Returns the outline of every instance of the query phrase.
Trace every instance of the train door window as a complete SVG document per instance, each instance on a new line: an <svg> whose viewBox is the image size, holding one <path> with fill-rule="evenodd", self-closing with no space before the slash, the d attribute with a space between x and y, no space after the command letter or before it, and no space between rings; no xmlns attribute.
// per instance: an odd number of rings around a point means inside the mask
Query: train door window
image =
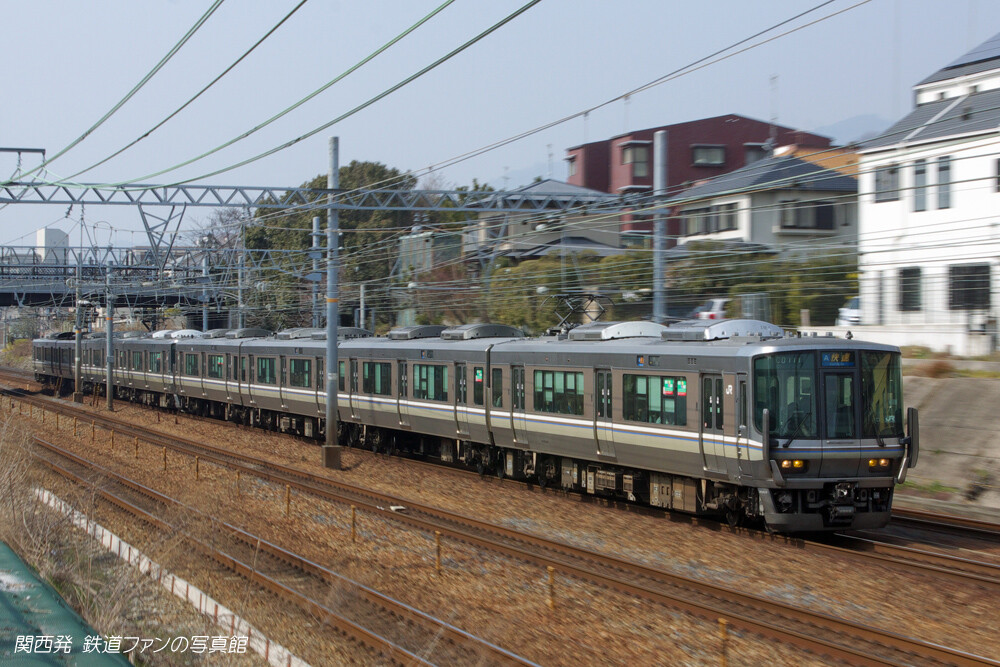
<svg viewBox="0 0 1000 667"><path fill-rule="evenodd" d="M325 391L324 361L323 359L316 358L316 369L317 367L316 376L316 383L317 389L321 389Z"/></svg>
<svg viewBox="0 0 1000 667"><path fill-rule="evenodd" d="M289 386L305 388L311 387L311 360L307 359L289 359Z"/></svg>
<svg viewBox="0 0 1000 667"><path fill-rule="evenodd" d="M596 376L595 398L597 403L596 408L596 416L600 419L611 419L611 373L608 371L597 371Z"/></svg>
<svg viewBox="0 0 1000 667"><path fill-rule="evenodd" d="M456 363L455 369L456 381L456 405L465 405L467 402L467 387L466 364L462 363Z"/></svg>
<svg viewBox="0 0 1000 667"><path fill-rule="evenodd" d="M503 372L501 368L492 368L491 386L492 407L501 409L503 401L503 391L502 387L503 381Z"/></svg>
<svg viewBox="0 0 1000 667"><path fill-rule="evenodd" d="M175 370L176 366L176 350L172 345L170 349L169 365L169 369L171 374L173 374Z"/></svg>
<svg viewBox="0 0 1000 667"><path fill-rule="evenodd" d="M827 437L831 439L857 438L856 431L854 397L854 373L831 373L827 372L824 376L824 385L826 408L825 413L827 433Z"/></svg>
<svg viewBox="0 0 1000 667"><path fill-rule="evenodd" d="M198 354L194 353L188 353L184 355L185 365L185 375L197 377L200 376L200 358Z"/></svg>
<svg viewBox="0 0 1000 667"><path fill-rule="evenodd" d="M209 354L207 357L207 377L217 379L222 379L224 376L224 359L222 355Z"/></svg>
<svg viewBox="0 0 1000 667"><path fill-rule="evenodd" d="M272 357L258 357L256 361L256 373L257 381L263 384L267 384L272 385L276 384L276 359Z"/></svg>
<svg viewBox="0 0 1000 667"><path fill-rule="evenodd" d="M715 422L715 426L718 430L723 428L723 417L724 413L723 408L723 381L720 377L715 380L715 414L716 418Z"/></svg>
<svg viewBox="0 0 1000 667"><path fill-rule="evenodd" d="M484 367L474 367L473 398L473 403L480 406L484 405Z"/></svg>
<svg viewBox="0 0 1000 667"><path fill-rule="evenodd" d="M240 381L246 384L247 380L248 358L245 356L240 357Z"/></svg>
<svg viewBox="0 0 1000 667"><path fill-rule="evenodd" d="M280 368L279 383L283 386L287 386L287 368L286 357L280 355Z"/></svg>
<svg viewBox="0 0 1000 667"><path fill-rule="evenodd" d="M339 366L338 381L338 391L346 391L346 369L345 371L346 362L340 361L338 365Z"/></svg>
<svg viewBox="0 0 1000 667"><path fill-rule="evenodd" d="M352 359L349 360L350 376L350 393L358 393L358 375L357 360Z"/></svg>
<svg viewBox="0 0 1000 667"><path fill-rule="evenodd" d="M400 398L406 398L408 395L408 376L407 361L398 361L397 366L398 378L397 393Z"/></svg>
<svg viewBox="0 0 1000 667"><path fill-rule="evenodd" d="M739 383L738 416L738 424L745 434L748 425L747 404L747 382L742 379Z"/></svg>
<svg viewBox="0 0 1000 667"><path fill-rule="evenodd" d="M225 358L224 376L226 380L233 379L234 371L233 371L231 355L226 353Z"/></svg>
<svg viewBox="0 0 1000 667"><path fill-rule="evenodd" d="M525 371L523 367L516 366L511 369L512 381L512 410L524 411L525 407Z"/></svg>

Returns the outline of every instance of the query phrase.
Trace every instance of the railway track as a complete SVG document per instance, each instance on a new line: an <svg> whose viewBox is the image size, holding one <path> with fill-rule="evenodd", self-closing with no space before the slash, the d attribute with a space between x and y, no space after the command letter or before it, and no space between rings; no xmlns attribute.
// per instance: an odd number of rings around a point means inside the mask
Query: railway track
<svg viewBox="0 0 1000 667"><path fill-rule="evenodd" d="M219 464L338 503L355 505L360 509L426 532L438 531L455 540L539 565L555 567L561 573L684 611L711 621L724 617L733 626L813 653L857 664L868 664L999 665L996 661L891 633L865 624L855 623L638 564L452 513L351 486L309 472L157 432L147 432L103 414L90 413L65 403L25 397L26 401L68 414L84 414L102 428L114 428L123 435L132 436ZM385 508L402 504L408 508L404 515Z"/></svg>
<svg viewBox="0 0 1000 667"><path fill-rule="evenodd" d="M271 542L228 523L214 519L172 498L51 443L35 438L35 444L50 456L40 458L49 468L76 483L93 487L102 498L157 529L173 534L180 534L204 555L274 594L289 599L305 611L321 619L340 633L401 665L463 664L535 665L525 659L343 576ZM211 544L194 534L191 526L173 524L164 516L178 510L212 528ZM316 598L316 591L327 595L332 590L337 592L338 603L336 611ZM53 455L65 462L61 464L53 460Z"/></svg>

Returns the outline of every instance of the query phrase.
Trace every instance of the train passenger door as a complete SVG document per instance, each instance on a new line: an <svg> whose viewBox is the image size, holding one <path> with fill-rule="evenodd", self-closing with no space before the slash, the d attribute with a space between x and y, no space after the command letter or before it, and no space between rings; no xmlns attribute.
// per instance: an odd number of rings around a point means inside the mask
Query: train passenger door
<svg viewBox="0 0 1000 667"><path fill-rule="evenodd" d="M353 419L358 419L358 393L359 389L358 376L358 364L357 359L351 359L348 361L349 373L349 398L350 414Z"/></svg>
<svg viewBox="0 0 1000 667"><path fill-rule="evenodd" d="M725 458L718 455L724 452L724 441L723 380L721 375L702 375L701 380L702 385L701 396L701 447L705 470L715 472L725 472Z"/></svg>
<svg viewBox="0 0 1000 667"><path fill-rule="evenodd" d="M317 414L325 414L325 404L320 396L325 396L326 382L326 377L324 371L324 359L315 356L313 362L316 369L315 378L315 385L313 391ZM339 377L338 384L335 384L335 387L339 387Z"/></svg>
<svg viewBox="0 0 1000 667"><path fill-rule="evenodd" d="M752 467L750 459L749 432L749 400L747 374L741 373L736 376L736 439L739 476L744 477L752 477Z"/></svg>
<svg viewBox="0 0 1000 667"><path fill-rule="evenodd" d="M595 374L595 409L594 434L597 455L607 457L616 458L613 434L613 411L612 372L607 369L596 369Z"/></svg>
<svg viewBox="0 0 1000 667"><path fill-rule="evenodd" d="M512 426L514 434L514 439L520 446L528 446L529 436L527 428L525 410L525 370L523 366L516 365L511 367Z"/></svg>
<svg viewBox="0 0 1000 667"><path fill-rule="evenodd" d="M408 365L406 360L397 360L397 406L400 426L406 429L410 428L409 414L408 409Z"/></svg>
<svg viewBox="0 0 1000 667"><path fill-rule="evenodd" d="M455 414L456 432L459 438L468 438L469 434L467 400L468 398L467 385L467 368L465 363L459 362L454 363L455 382L454 413Z"/></svg>

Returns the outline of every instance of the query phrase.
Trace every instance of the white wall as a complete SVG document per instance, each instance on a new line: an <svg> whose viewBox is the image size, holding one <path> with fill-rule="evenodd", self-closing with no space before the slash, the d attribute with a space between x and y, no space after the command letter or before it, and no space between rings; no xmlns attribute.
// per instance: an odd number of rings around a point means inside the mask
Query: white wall
<svg viewBox="0 0 1000 667"><path fill-rule="evenodd" d="M960 346L956 332L982 328L988 318L996 318L1000 304L998 285L1000 278L1000 194L997 190L997 161L1000 157L1000 134L995 132L990 136L896 146L888 150L869 151L862 154L859 199L862 324L881 324L905 333L917 327L937 342L933 347ZM983 263L991 265L992 294L990 312L953 310L949 306L949 265ZM906 267L919 267L921 271L921 310L914 312L899 311L899 271ZM899 165L899 200L876 203L874 193L876 168L892 164ZM939 208L937 158L951 156L951 206L945 209ZM914 211L914 160L927 160L926 211Z"/></svg>

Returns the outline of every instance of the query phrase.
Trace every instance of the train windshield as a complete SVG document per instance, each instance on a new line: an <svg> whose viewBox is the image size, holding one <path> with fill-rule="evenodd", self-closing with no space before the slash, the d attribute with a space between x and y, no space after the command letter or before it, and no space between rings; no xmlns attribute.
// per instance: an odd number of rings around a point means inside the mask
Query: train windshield
<svg viewBox="0 0 1000 667"><path fill-rule="evenodd" d="M759 357L754 362L755 424L759 431L762 426L762 415L765 408L769 409L771 422L770 428L772 438L802 439L818 438L817 399L817 372L815 351L782 353Z"/></svg>
<svg viewBox="0 0 1000 667"><path fill-rule="evenodd" d="M875 351L837 351L825 352L805 351L781 353L759 357L754 360L754 388L755 424L759 431L762 426L763 409L768 408L771 416L771 437L792 440L824 437L828 439L889 438L903 436L901 366L899 353Z"/></svg>
<svg viewBox="0 0 1000 667"><path fill-rule="evenodd" d="M901 363L899 354L886 352L864 351L861 356L862 426L862 437L903 437Z"/></svg>

